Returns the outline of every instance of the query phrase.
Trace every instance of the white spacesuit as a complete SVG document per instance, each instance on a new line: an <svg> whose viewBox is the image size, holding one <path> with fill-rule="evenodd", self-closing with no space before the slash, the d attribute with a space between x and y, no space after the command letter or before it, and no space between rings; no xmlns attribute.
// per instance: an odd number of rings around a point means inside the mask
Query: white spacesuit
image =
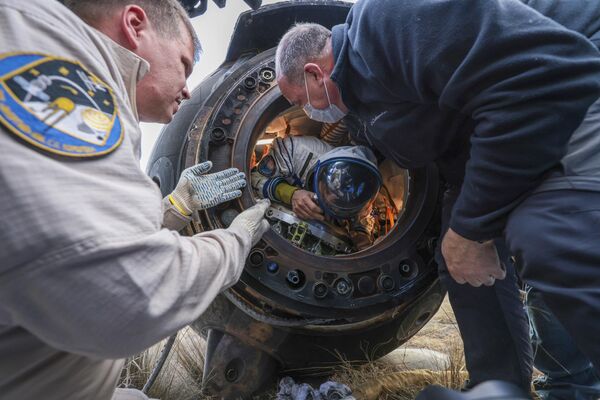
<svg viewBox="0 0 600 400"><path fill-rule="evenodd" d="M363 146L352 146L334 147L318 138L310 136L289 136L283 139L277 137L273 142L268 154L264 156L253 170L251 176L252 186L260 198L266 198L288 205L292 205L292 197L297 189L304 189L315 193L315 201L324 212L329 221L346 227L355 247L360 251L373 243L373 229L375 220L371 213L371 204L378 192L381 185L381 176L377 168L375 156L369 149Z"/></svg>

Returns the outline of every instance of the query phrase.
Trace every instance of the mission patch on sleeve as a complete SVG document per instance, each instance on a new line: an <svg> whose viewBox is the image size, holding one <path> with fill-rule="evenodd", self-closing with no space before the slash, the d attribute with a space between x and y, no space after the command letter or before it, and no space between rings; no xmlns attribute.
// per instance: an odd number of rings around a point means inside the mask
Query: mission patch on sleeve
<svg viewBox="0 0 600 400"><path fill-rule="evenodd" d="M33 146L55 154L72 157L90 157L103 155L112 152L121 144L123 137L123 127L117 110L116 99L110 87L77 62L46 55L26 53L8 53L0 56L0 123L11 132Z"/></svg>

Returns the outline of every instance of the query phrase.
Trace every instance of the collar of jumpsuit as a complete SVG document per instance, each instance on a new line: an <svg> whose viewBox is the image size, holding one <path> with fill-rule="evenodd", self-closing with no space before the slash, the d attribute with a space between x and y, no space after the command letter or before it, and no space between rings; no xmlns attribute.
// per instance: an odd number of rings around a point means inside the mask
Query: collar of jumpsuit
<svg viewBox="0 0 600 400"><path fill-rule="evenodd" d="M110 52L110 56L116 66L117 70L114 74L120 76L123 80L128 97L129 105L130 109L138 124L140 123L136 100L137 86L138 82L150 71L150 65L146 60L120 45L103 33L91 27L103 42ZM141 156L141 136L131 134L131 138L134 143L134 152L139 160Z"/></svg>
<svg viewBox="0 0 600 400"><path fill-rule="evenodd" d="M131 108L138 122L139 118L136 105L136 89L137 83L150 71L150 66L148 62L131 51L123 47L102 32L96 30L98 36L102 39L104 43L111 51L111 55L118 69L118 74L123 78L127 91Z"/></svg>
<svg viewBox="0 0 600 400"><path fill-rule="evenodd" d="M139 123L139 118L136 103L136 88L138 83L150 70L150 64L141 57L122 46L100 31L92 27L89 28L94 30L97 36L110 51L110 55L114 63L118 70L116 74L122 77L126 87L130 105L134 115Z"/></svg>

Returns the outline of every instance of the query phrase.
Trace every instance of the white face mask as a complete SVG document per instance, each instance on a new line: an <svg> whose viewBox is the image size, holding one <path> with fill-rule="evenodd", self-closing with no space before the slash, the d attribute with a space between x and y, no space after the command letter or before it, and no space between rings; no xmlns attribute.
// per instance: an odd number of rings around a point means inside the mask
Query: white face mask
<svg viewBox="0 0 600 400"><path fill-rule="evenodd" d="M308 92L308 88L306 78L306 72L304 78L307 97L308 103L304 105L303 109L307 116L311 119L319 122L328 123L333 123L337 122L343 118L347 114L342 111L334 104L331 103L327 88L324 82L324 85L326 94L329 105L327 108L321 109L317 109L313 107L310 103L310 97Z"/></svg>

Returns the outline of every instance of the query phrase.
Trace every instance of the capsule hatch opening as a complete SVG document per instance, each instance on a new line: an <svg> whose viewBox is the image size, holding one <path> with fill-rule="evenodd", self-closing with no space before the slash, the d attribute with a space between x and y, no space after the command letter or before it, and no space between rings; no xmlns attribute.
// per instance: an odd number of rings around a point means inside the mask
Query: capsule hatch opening
<svg viewBox="0 0 600 400"><path fill-rule="evenodd" d="M272 206L267 213L267 217L274 231L293 245L313 254L324 256L335 256L352 254L375 246L396 228L405 210L409 193L409 172L387 159L379 163L378 167L383 179L383 184L378 194L370 206L359 216L351 221L326 218L326 221L302 220L293 211L290 199L282 193L280 201L272 201ZM310 179L317 157L335 147L353 145L349 129L343 120L333 124L321 123L310 120L300 107L292 107L273 118L257 138L251 153L250 164L252 187L256 198L262 198L272 189L271 185L279 176L289 184L307 190L311 189L305 182ZM291 137L293 144L285 139Z"/></svg>

